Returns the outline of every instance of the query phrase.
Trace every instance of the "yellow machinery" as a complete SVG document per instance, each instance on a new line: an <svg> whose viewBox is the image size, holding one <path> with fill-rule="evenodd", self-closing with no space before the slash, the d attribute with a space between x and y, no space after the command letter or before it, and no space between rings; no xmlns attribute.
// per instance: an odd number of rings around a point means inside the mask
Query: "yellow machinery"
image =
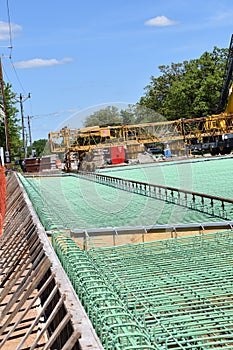
<svg viewBox="0 0 233 350"><path fill-rule="evenodd" d="M57 132L49 132L49 139L51 152L66 152L69 150L76 152L86 152L97 147L104 147L113 145L142 144L164 142L168 140L174 140L182 138L179 131L179 122L169 121L164 122L148 123L144 124L111 126L103 127L98 126L76 129L72 129L64 128Z"/></svg>
<svg viewBox="0 0 233 350"><path fill-rule="evenodd" d="M224 113L207 117L190 119L180 119L173 121L169 121L132 125L126 125L102 127L97 126L93 127L74 129L64 128L59 131L49 133L50 148L52 153L64 153L69 152L86 153L93 149L103 147L118 145L141 144L145 145L154 143L163 144L173 141L183 141L188 145L197 142L202 142L204 138L215 138L224 134L233 134L233 113Z"/></svg>
<svg viewBox="0 0 233 350"><path fill-rule="evenodd" d="M145 145L147 147L172 143L176 143L177 147L184 147L184 142L187 153L192 154L197 153L202 154L209 151L212 155L219 154L227 154L231 152L233 148L233 95L232 88L233 56L233 36L232 34L229 50L224 81L220 98L217 114L208 117L189 119L180 119L173 121L162 121L151 123L132 125L124 125L100 127L96 126L86 128L74 129L70 129L66 127L57 132L50 132L49 136L50 148L52 153L56 153L61 152L66 154L70 160L72 154L80 160L90 151L97 148L104 148L114 146Z"/></svg>

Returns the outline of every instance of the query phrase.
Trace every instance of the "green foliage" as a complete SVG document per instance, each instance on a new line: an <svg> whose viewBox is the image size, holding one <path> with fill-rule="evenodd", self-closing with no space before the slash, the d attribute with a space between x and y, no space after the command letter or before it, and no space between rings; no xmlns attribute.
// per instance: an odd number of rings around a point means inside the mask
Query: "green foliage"
<svg viewBox="0 0 233 350"><path fill-rule="evenodd" d="M174 120L182 118L189 118L204 117L210 115L215 114L218 106L221 90L223 84L226 64L228 53L228 49L221 49L214 47L213 52L204 52L200 58L180 63L171 63L171 65L164 65L159 67L161 75L157 77L152 76L149 84L145 89L146 93L137 104L128 106L128 109L119 111L116 107L109 107L95 112L87 118L84 124L86 127L97 125L102 126L122 124L135 124L161 121L165 119L170 120Z"/></svg>
<svg viewBox="0 0 233 350"><path fill-rule="evenodd" d="M173 63L169 66L159 66L161 74L158 78L152 76L149 85L145 87L146 93L140 100L139 104L146 107L154 110L163 115L166 119L173 120L181 118L190 118L207 116L215 113L219 100L223 81L228 50L215 47L211 53L205 52L200 58L180 63Z"/></svg>
<svg viewBox="0 0 233 350"><path fill-rule="evenodd" d="M103 127L104 126L123 125L130 124L130 125L135 124L153 122L161 121L162 116L158 113L150 109L145 107L138 104L133 105L129 105L127 109L118 111L120 110L117 107L113 106L105 108L95 112L86 119L84 123L85 127L95 126L99 126Z"/></svg>
<svg viewBox="0 0 233 350"><path fill-rule="evenodd" d="M84 123L85 128L86 127L95 126L104 126L117 125L122 123L122 117L120 116L118 108L114 106L109 106L104 109L95 112L91 115L87 117Z"/></svg>
<svg viewBox="0 0 233 350"><path fill-rule="evenodd" d="M133 115L134 120L134 124L150 123L155 122L163 121L164 119L161 114L158 113L154 110L146 107L139 104L134 104L136 105L131 106L131 110Z"/></svg>
<svg viewBox="0 0 233 350"><path fill-rule="evenodd" d="M19 154L19 149L22 145L22 143L20 139L20 130L19 121L17 117L18 109L14 106L17 102L15 99L15 95L11 89L11 85L7 83L5 86L4 90L6 103L6 109L8 121L8 128L10 145L10 149L11 159L12 159ZM4 147L5 148L6 147L5 140L5 129L4 122L2 122L0 126L0 146Z"/></svg>
<svg viewBox="0 0 233 350"><path fill-rule="evenodd" d="M47 139L38 139L40 140L35 140L32 145L32 149L36 151L36 157L39 157L50 154L51 153L49 149L49 144Z"/></svg>

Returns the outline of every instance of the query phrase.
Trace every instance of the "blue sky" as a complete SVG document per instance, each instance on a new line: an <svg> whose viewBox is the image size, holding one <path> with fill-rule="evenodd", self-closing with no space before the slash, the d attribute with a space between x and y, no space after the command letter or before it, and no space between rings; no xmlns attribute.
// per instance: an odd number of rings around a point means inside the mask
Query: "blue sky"
<svg viewBox="0 0 233 350"><path fill-rule="evenodd" d="M87 111L115 103L126 105L138 102L144 92L144 88L150 81L150 77L159 75L158 66L197 58L205 51L212 51L214 46L221 48L228 47L233 29L233 3L229 0L142 0L107 0L66 0L42 0L38 1L26 0L8 0L9 7L13 49L10 50L4 47L10 45L8 21L7 1L0 0L0 41L2 60L4 80L11 83L14 92L19 96L20 92L25 98L30 92L31 98L24 101L24 116L31 116L33 139L46 138L49 131L56 131L64 123L71 127L81 127ZM12 59L8 58L11 51ZM71 124L72 119L77 124Z"/></svg>

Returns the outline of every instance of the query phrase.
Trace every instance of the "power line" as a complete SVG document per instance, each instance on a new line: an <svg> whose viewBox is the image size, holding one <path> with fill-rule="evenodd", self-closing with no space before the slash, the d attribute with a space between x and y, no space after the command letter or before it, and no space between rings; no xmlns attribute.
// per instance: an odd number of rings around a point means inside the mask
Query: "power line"
<svg viewBox="0 0 233 350"><path fill-rule="evenodd" d="M67 109L69 110L65 110L53 112L45 114L35 115L32 116L33 119L37 119L40 118L53 116L54 117L63 117L64 114L69 113L73 113L71 114L78 112L78 110L71 110Z"/></svg>
<svg viewBox="0 0 233 350"><path fill-rule="evenodd" d="M25 93L25 90L20 79L14 66L14 64L12 58L13 41L12 36L12 27L11 22L10 9L9 0L6 0L7 15L8 21L9 40L9 46L6 47L11 50L8 58L10 59L10 62L17 80L20 86L22 91ZM7 73L4 70L5 74ZM9 78L8 79L10 82Z"/></svg>
<svg viewBox="0 0 233 350"><path fill-rule="evenodd" d="M14 64L12 59L10 56L10 61L14 72L17 80L23 92L25 93L25 90L20 79L14 66Z"/></svg>
<svg viewBox="0 0 233 350"><path fill-rule="evenodd" d="M5 1L7 2L7 9L8 21L9 31L10 47L9 45L10 51L10 58L11 56L13 47L12 36L12 30L11 26L10 13L9 4L9 0Z"/></svg>

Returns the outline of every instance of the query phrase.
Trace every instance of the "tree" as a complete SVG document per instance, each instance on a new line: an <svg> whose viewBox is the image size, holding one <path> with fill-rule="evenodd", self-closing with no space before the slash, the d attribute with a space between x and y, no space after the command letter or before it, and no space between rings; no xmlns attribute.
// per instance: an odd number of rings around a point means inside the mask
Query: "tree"
<svg viewBox="0 0 233 350"><path fill-rule="evenodd" d="M129 108L125 110L121 110L120 113L120 114L122 118L122 123L123 125L127 125L134 124L135 122L135 117L133 112L132 107L129 107Z"/></svg>
<svg viewBox="0 0 233 350"><path fill-rule="evenodd" d="M8 127L10 146L10 154L12 159L19 154L19 149L22 145L22 141L20 139L20 127L18 123L19 121L17 117L18 109L14 106L17 102L15 98L15 94L12 90L11 87L12 86L8 83L4 85L4 90L6 106L6 110L8 121ZM3 120L0 126L0 146L6 148L5 137L5 127L4 122Z"/></svg>
<svg viewBox="0 0 233 350"><path fill-rule="evenodd" d="M146 107L139 104L136 104L132 106L132 110L134 118L134 122L135 124L150 123L162 121L164 121L164 117L160 114L154 110Z"/></svg>
<svg viewBox="0 0 233 350"><path fill-rule="evenodd" d="M104 109L100 109L100 110L95 112L86 118L84 125L85 127L96 126L105 126L118 125L122 123L122 118L120 115L118 108L114 106L109 106Z"/></svg>
<svg viewBox="0 0 233 350"><path fill-rule="evenodd" d="M145 96L141 97L139 104L146 107L154 110L161 114L168 120L173 120L183 118L190 118L207 116L215 113L219 101L221 89L223 82L228 49L220 49L215 46L212 53L206 52L198 59L195 59L181 63L173 63L169 66L159 66L161 74L158 78L151 76L151 81L145 89Z"/></svg>
<svg viewBox="0 0 233 350"><path fill-rule="evenodd" d="M134 124L154 122L161 121L164 119L161 115L153 110L139 104L129 105L124 111L123 109L119 111L117 107L113 106L112 107L108 106L108 107L95 112L86 119L84 123L85 127L95 126L99 126L104 127L102 126L125 125L130 125Z"/></svg>
<svg viewBox="0 0 233 350"><path fill-rule="evenodd" d="M50 154L49 145L48 140L46 139L38 139L40 140L35 140L32 145L32 149L35 150L36 154L36 157L41 157L41 156Z"/></svg>

